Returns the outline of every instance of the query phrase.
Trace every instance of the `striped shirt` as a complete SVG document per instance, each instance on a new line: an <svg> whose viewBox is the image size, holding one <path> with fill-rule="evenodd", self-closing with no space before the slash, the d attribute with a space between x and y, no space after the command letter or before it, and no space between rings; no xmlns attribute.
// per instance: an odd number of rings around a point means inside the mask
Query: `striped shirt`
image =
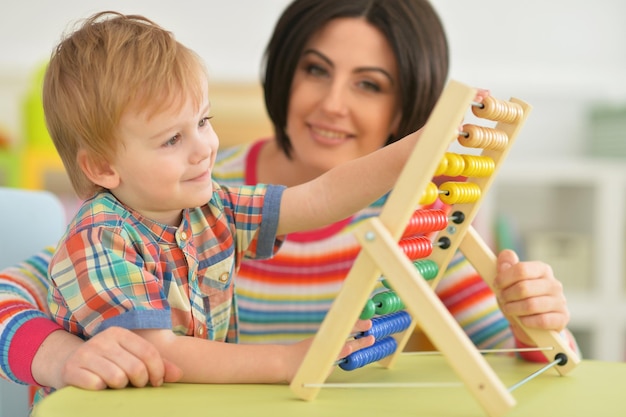
<svg viewBox="0 0 626 417"><path fill-rule="evenodd" d="M50 320L46 300L48 288L47 271L53 248L48 247L26 260L20 262L13 266L0 271L0 377L15 382L25 384L35 384L31 371L31 364L32 358L44 339L52 332L61 328Z"/></svg>
<svg viewBox="0 0 626 417"><path fill-rule="evenodd" d="M340 289L361 247L351 232L363 219L379 214L384 201L382 200L361 211L349 219L318 230L289 235L280 250L272 259L244 261L235 278L235 289L239 314L240 343L290 343L315 334ZM458 254L450 264L445 276L437 286L437 294L476 345L482 348L509 348L515 345L508 322L499 310L494 294L466 260ZM213 172L215 181L227 186L238 186L244 184L256 184L257 158L264 141L258 141L252 144L221 150Z"/></svg>

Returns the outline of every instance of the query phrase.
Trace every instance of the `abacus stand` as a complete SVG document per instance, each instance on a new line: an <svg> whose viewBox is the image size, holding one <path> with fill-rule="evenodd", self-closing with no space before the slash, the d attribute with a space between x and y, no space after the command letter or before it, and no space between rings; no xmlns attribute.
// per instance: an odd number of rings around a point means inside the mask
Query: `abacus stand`
<svg viewBox="0 0 626 417"><path fill-rule="evenodd" d="M440 233L449 235L451 246L444 250L434 249L430 258L438 263L440 271L431 288L397 244L406 225L450 144L457 135L458 126L476 95L476 90L454 81L450 81L434 109L404 169L379 216L365 220L355 230L356 238L360 241L362 248L339 293L315 337L309 350L290 386L293 392L301 399L312 400L317 396L363 308L383 274L403 301L406 309L412 317L412 324L406 331L394 336L398 341L398 349L393 355L378 362L389 369L403 349L416 325L420 327L458 375L489 416L496 417L502 416L515 405L515 400L435 293L433 289L458 247L490 286L495 276L495 256L470 225L478 209L478 203L460 205L459 209L464 211L466 218L463 223ZM521 327L538 346L551 348L553 354L566 353L568 362L558 368L559 373L566 373L578 363L579 359L555 332L529 330ZM509 144L504 151L484 151L494 158L496 170L506 155L531 107L518 100L524 109L523 119L514 124L499 123L497 127L506 131L509 136ZM480 180L483 197L495 175L495 170L492 176Z"/></svg>

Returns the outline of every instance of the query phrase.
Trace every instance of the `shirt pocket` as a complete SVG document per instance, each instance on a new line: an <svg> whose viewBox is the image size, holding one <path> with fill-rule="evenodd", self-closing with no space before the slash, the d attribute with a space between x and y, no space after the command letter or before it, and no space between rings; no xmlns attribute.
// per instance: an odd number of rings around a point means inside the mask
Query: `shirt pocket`
<svg viewBox="0 0 626 417"><path fill-rule="evenodd" d="M229 257L212 265L207 265L199 264L198 273L198 281L200 293L202 294L202 306L206 317L206 321L208 337L213 340L224 340L227 334L230 320L233 298L233 287L232 282L234 262L234 257Z"/></svg>

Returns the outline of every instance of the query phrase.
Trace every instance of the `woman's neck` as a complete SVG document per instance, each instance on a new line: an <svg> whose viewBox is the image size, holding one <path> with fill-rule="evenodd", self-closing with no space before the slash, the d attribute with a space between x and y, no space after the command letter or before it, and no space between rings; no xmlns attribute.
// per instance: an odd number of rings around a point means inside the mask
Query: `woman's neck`
<svg viewBox="0 0 626 417"><path fill-rule="evenodd" d="M288 186L298 185L309 181L324 173L322 171L304 166L303 164L295 160L287 158L283 151L279 148L274 140L269 140L262 148L259 153L257 163L257 179L258 183L277 184Z"/></svg>

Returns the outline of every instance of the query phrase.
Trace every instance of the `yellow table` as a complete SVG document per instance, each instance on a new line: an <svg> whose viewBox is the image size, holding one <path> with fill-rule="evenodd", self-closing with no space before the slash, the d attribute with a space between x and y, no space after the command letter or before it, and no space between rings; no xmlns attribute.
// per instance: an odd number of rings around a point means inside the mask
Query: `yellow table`
<svg viewBox="0 0 626 417"><path fill-rule="evenodd" d="M286 385L198 385L181 383L155 388L132 388L92 392L69 387L56 392L39 404L34 411L34 417L102 417L151 416L184 417L209 415L228 416L278 417L392 416L485 417L484 411L463 385L453 387L403 388L322 388L316 399L310 402L297 399ZM560 377L552 368L511 392L518 403L506 416L542 417L575 416L626 417L626 401L624 388L626 381L626 363L584 361L567 376ZM412 382L459 382L457 377L441 356L402 355L393 369L385 369L375 364L348 373L338 369L326 382L388 382L393 383ZM525 363L510 357L487 356L488 361L506 386L511 386L542 367L535 364Z"/></svg>

